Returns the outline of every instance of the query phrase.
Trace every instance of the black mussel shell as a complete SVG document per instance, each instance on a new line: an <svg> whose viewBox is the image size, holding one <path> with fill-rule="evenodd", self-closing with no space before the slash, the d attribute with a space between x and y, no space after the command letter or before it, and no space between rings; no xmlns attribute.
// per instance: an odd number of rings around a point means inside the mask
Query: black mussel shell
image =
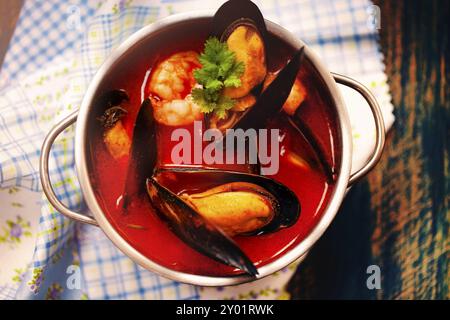
<svg viewBox="0 0 450 320"><path fill-rule="evenodd" d="M251 261L242 251L237 244L211 223L205 219L195 210L175 194L165 187L160 184L154 177L147 180L147 190L152 205L158 215L179 238L192 248L208 257L225 264L239 269L254 277L259 273Z"/></svg>
<svg viewBox="0 0 450 320"><path fill-rule="evenodd" d="M97 104L99 104L103 106L103 110L106 109L116 106L120 106L124 101L129 101L129 97L126 91L122 89L116 89L109 91L101 95L97 101Z"/></svg>
<svg viewBox="0 0 450 320"><path fill-rule="evenodd" d="M258 27L253 20L246 18L241 18L231 23L228 27L222 34L220 38L220 41L225 42L227 41L228 37L232 34L234 30L240 26L245 26L252 29L259 34L259 35L264 42L264 44L266 39L263 32L268 32L266 31L261 32Z"/></svg>
<svg viewBox="0 0 450 320"><path fill-rule="evenodd" d="M135 122L133 133L130 155L124 192L123 191L122 207L126 210L133 195L139 195L145 193L146 189L145 185L147 177L152 175L156 165L157 160L156 125L153 115L150 99L146 98L142 103Z"/></svg>
<svg viewBox="0 0 450 320"><path fill-rule="evenodd" d="M264 18L260 10L252 1L246 0L229 0L220 7L215 14L212 23L212 31L211 35L223 40L239 25L246 24L250 24L256 28L262 37L263 41L266 42L267 36L267 29Z"/></svg>
<svg viewBox="0 0 450 320"><path fill-rule="evenodd" d="M127 112L127 110L121 106L125 102L129 102L129 97L126 91L122 89L116 89L107 92L102 95L97 99L95 104L101 106L97 109L102 111L103 113L96 119L100 121L102 126L106 129L113 127Z"/></svg>
<svg viewBox="0 0 450 320"><path fill-rule="evenodd" d="M336 171L334 167L330 162L327 157L322 145L317 139L313 131L310 127L302 118L300 114L302 108L297 108L296 112L292 116L288 116L290 124L294 127L299 134L303 136L304 140L308 143L311 148L313 153L315 154L319 164L325 175L328 183L333 183L336 179Z"/></svg>
<svg viewBox="0 0 450 320"><path fill-rule="evenodd" d="M297 51L288 63L278 74L272 83L262 93L258 98L256 102L234 125L231 129L241 129L246 130L252 128L256 130L266 128L268 122L276 116L281 111L283 106L289 95L303 61L304 55L304 47L303 47Z"/></svg>

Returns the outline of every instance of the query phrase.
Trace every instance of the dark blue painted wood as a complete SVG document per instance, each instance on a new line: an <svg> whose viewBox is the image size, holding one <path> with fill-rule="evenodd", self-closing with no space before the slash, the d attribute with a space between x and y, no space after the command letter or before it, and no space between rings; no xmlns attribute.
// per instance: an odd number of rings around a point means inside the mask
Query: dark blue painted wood
<svg viewBox="0 0 450 320"><path fill-rule="evenodd" d="M450 214L449 207L450 166L449 155L449 144L450 102L448 81L450 57L449 39L450 1L396 1L376 0L382 11L380 41L395 107L396 123L389 136L383 158L378 166L367 178L356 185L347 198L335 221L299 269L289 287L292 298L433 299L448 299L450 239L448 235ZM382 290L369 290L366 286L366 269L371 263L381 267Z"/></svg>

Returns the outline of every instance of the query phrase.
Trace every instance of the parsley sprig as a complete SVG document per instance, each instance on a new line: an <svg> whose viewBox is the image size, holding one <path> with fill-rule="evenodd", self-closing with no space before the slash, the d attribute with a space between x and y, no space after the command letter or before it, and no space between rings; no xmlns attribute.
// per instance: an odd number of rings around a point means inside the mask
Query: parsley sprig
<svg viewBox="0 0 450 320"><path fill-rule="evenodd" d="M203 67L194 71L194 79L203 87L193 89L192 94L195 102L200 105L202 112L207 113L214 112L220 120L226 116L226 111L232 108L235 104L235 100L224 95L223 88L238 87L242 84L240 78L245 69L244 63L236 61L234 52L230 51L226 43L222 43L216 37L210 37L205 43L204 51L198 59Z"/></svg>

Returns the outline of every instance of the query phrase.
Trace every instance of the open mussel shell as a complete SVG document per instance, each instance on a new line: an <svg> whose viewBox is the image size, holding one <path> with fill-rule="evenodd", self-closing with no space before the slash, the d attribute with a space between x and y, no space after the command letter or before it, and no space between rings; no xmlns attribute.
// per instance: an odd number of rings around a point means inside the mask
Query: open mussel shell
<svg viewBox="0 0 450 320"><path fill-rule="evenodd" d="M114 89L109 91L108 91L101 95L98 99L96 103L102 105L104 110L115 106L119 106L125 101L129 101L129 97L126 91L122 89Z"/></svg>
<svg viewBox="0 0 450 320"><path fill-rule="evenodd" d="M305 55L304 50L304 46L296 52L286 66L280 71L276 77L257 99L254 105L243 112L236 114L236 118L230 126L225 129L220 129L224 134L223 139L228 139L231 135L232 131L227 132L228 128L235 130L240 129L244 130L253 129L257 130L266 128L270 121L280 113L289 95L298 73L301 67ZM222 143L225 148L227 143Z"/></svg>
<svg viewBox="0 0 450 320"><path fill-rule="evenodd" d="M275 214L272 220L262 228L246 234L249 235L260 235L273 232L285 228L289 227L296 223L300 215L301 207L299 200L293 191L283 184L273 179L259 175L232 171L211 169L181 168L170 168L165 169L160 169L155 172L156 177L169 173L183 175L184 180L200 181L204 184L209 184L213 187L222 184L240 182L253 184L265 189L269 193L276 199L276 206Z"/></svg>
<svg viewBox="0 0 450 320"><path fill-rule="evenodd" d="M238 25L249 24L256 27L265 42L267 38L267 29L263 15L259 9L252 1L246 0L229 0L220 7L215 14L212 23L212 35L222 40L230 34Z"/></svg>
<svg viewBox="0 0 450 320"><path fill-rule="evenodd" d="M254 277L259 273L251 261L242 251L233 240L232 240L213 224L204 218L195 210L167 188L163 186L154 178L149 178L146 184L151 203L159 217L163 220L176 235L188 245L197 251L217 261L239 269Z"/></svg>
<svg viewBox="0 0 450 320"><path fill-rule="evenodd" d="M143 101L140 107L134 126L130 155L123 197L122 206L125 211L130 203L130 198L134 195L139 195L145 193L146 189L145 186L146 178L152 175L157 162L156 141L156 126L152 110L150 99L148 98Z"/></svg>
<svg viewBox="0 0 450 320"><path fill-rule="evenodd" d="M238 87L224 88L224 94L233 99L240 99L250 95L257 96L260 94L264 80L267 74L267 37L268 31L262 14L256 5L252 2L247 0L239 1L230 0L217 10L212 22L212 35L220 39L220 41L227 43L229 49L234 52L237 61L241 62L245 65L245 69L241 79L241 85Z"/></svg>
<svg viewBox="0 0 450 320"><path fill-rule="evenodd" d="M122 89L115 89L104 93L96 100L95 104L99 106L98 110L102 110L103 114L97 117L97 119L105 129L112 128L128 111L121 105L125 102L129 102L129 97L126 91Z"/></svg>
<svg viewBox="0 0 450 320"><path fill-rule="evenodd" d="M280 71L275 79L262 93L258 98L254 106L247 111L233 126L232 129L241 129L246 130L252 128L256 130L266 128L268 122L276 116L281 111L284 104L288 97L303 61L304 57L304 47L301 47L294 55L285 67Z"/></svg>
<svg viewBox="0 0 450 320"><path fill-rule="evenodd" d="M267 74L267 41L268 33L264 18L260 10L252 1L246 0L229 0L220 7L215 14L212 21L211 36L217 37L221 41L227 43L229 49L235 54L236 60L244 64L245 66L244 72L241 76L241 85L238 87L231 87L225 88L223 92L225 96L237 100L236 104L246 105L244 109L251 108L255 102L247 103L249 97L254 99L260 95L263 87L264 80ZM210 115L206 117L207 128L216 128L223 132L227 129L232 127L235 123L242 115L244 110L240 107L228 111L225 119L219 119L214 115Z"/></svg>
<svg viewBox="0 0 450 320"><path fill-rule="evenodd" d="M288 116L290 123L309 145L311 148L312 152L316 157L319 164L327 179L327 183L333 183L336 179L336 171L334 167L330 162L321 144L316 137L313 131L310 127L302 118L300 114L302 108L297 108L296 112L292 116Z"/></svg>

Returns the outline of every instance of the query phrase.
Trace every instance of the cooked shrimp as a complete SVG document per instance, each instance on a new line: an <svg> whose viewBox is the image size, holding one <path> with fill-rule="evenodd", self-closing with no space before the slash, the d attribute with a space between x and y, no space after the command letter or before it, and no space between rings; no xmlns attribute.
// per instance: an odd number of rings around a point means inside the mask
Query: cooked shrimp
<svg viewBox="0 0 450 320"><path fill-rule="evenodd" d="M194 120L203 120L203 114L200 107L195 103L189 94L185 99L179 99L168 101L156 101L153 103L154 111L154 116L157 121L162 124L169 126L177 126L190 125Z"/></svg>
<svg viewBox="0 0 450 320"><path fill-rule="evenodd" d="M153 94L157 96L162 100L172 101L170 100L183 99L191 92L192 88L195 84L195 80L193 76L193 71L196 69L201 67L198 57L198 53L194 51L187 51L174 54L157 65L152 74L149 85L149 91Z"/></svg>
<svg viewBox="0 0 450 320"><path fill-rule="evenodd" d="M293 115L298 108L305 99L307 94L305 88L298 78L297 78L294 83L289 95L283 106L283 110L289 115ZM269 73L266 78L264 85L265 90L276 77L276 73Z"/></svg>
<svg viewBox="0 0 450 320"><path fill-rule="evenodd" d="M200 108L193 100L190 94L196 83L193 75L193 71L201 66L198 60L198 53L191 51L187 51L174 54L159 64L153 72L149 85L150 97L152 101L155 119L160 123L170 126L180 126L187 125L196 120L202 120L203 116Z"/></svg>

